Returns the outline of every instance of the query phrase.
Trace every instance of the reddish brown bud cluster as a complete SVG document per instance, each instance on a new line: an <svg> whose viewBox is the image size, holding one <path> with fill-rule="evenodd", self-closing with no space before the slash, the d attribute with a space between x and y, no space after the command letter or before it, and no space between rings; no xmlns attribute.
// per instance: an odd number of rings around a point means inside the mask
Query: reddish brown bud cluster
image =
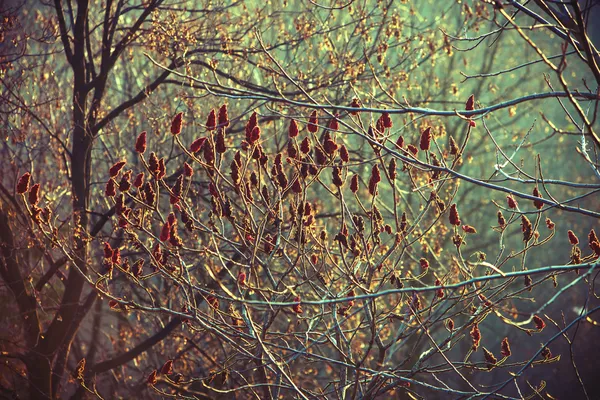
<svg viewBox="0 0 600 400"><path fill-rule="evenodd" d="M502 340L501 345L501 353L503 357L508 357L511 355L511 351L507 336Z"/></svg>
<svg viewBox="0 0 600 400"><path fill-rule="evenodd" d="M521 224L523 235L523 240L524 242L528 242L533 236L533 229L531 221L524 215L522 215L521 218Z"/></svg>
<svg viewBox="0 0 600 400"><path fill-rule="evenodd" d="M350 185L350 189L355 195L358 191L359 185L358 175L356 174L354 174L351 179Z"/></svg>
<svg viewBox="0 0 600 400"><path fill-rule="evenodd" d="M455 324L453 320L449 318L448 317L446 324L449 331L452 332L454 330L455 326Z"/></svg>
<svg viewBox="0 0 600 400"><path fill-rule="evenodd" d="M391 181L393 181L395 180L397 176L396 167L397 167L396 160L395 158L392 158L388 166L388 173Z"/></svg>
<svg viewBox="0 0 600 400"><path fill-rule="evenodd" d="M207 118L206 127L207 130L212 131L216 129L217 122L216 118L216 114L214 109L211 109L211 110Z"/></svg>
<svg viewBox="0 0 600 400"><path fill-rule="evenodd" d="M302 314L303 312L303 310L300 303L301 301L301 300L300 296L296 296L293 301L298 304L294 304L292 307L293 311L297 314Z"/></svg>
<svg viewBox="0 0 600 400"><path fill-rule="evenodd" d="M404 140L403 136L399 136L395 144L395 145L398 149L402 149L404 146Z"/></svg>
<svg viewBox="0 0 600 400"><path fill-rule="evenodd" d="M470 111L474 110L474 95L472 94L468 99L465 106L465 110Z"/></svg>
<svg viewBox="0 0 600 400"><path fill-rule="evenodd" d="M449 217L449 221L451 225L456 226L460 226L461 222L459 215L456 204L452 204L450 208Z"/></svg>
<svg viewBox="0 0 600 400"><path fill-rule="evenodd" d="M429 267L429 261L424 258L422 258L419 260L420 266L422 271L426 271Z"/></svg>
<svg viewBox="0 0 600 400"><path fill-rule="evenodd" d="M475 324L471 330L470 335L472 338L473 345L472 346L473 351L477 350L480 344L481 338L481 333L479 329L478 324Z"/></svg>
<svg viewBox="0 0 600 400"><path fill-rule="evenodd" d="M288 131L288 136L291 138L297 137L299 133L299 129L297 123L293 118L290 122L289 128Z"/></svg>
<svg viewBox="0 0 600 400"><path fill-rule="evenodd" d="M594 252L596 257L600 257L600 241L596 235L596 234L593 228L588 235L588 240L589 246Z"/></svg>
<svg viewBox="0 0 600 400"><path fill-rule="evenodd" d="M117 176L120 172L126 163L126 161L119 161L121 162L116 162L109 170L110 177L113 178Z"/></svg>
<svg viewBox="0 0 600 400"><path fill-rule="evenodd" d="M202 137L193 141L190 146L190 152L192 153L196 153L200 151L204 145L208 138Z"/></svg>
<svg viewBox="0 0 600 400"><path fill-rule="evenodd" d="M223 130L221 129L220 128L215 138L215 150L218 154L222 154L226 152L225 135Z"/></svg>
<svg viewBox="0 0 600 400"><path fill-rule="evenodd" d="M476 229L473 227L469 225L462 225L462 229L465 233L469 234L473 234L477 233Z"/></svg>
<svg viewBox="0 0 600 400"><path fill-rule="evenodd" d="M370 176L369 185L369 193L374 197L377 193L377 186L380 181L381 181L381 177L379 168L377 164L375 164L372 169L371 178Z"/></svg>
<svg viewBox="0 0 600 400"><path fill-rule="evenodd" d="M231 124L230 123L228 116L228 111L227 106L228 105L224 104L220 107L218 117L218 125L221 127L227 127Z"/></svg>
<svg viewBox="0 0 600 400"><path fill-rule="evenodd" d="M417 147L411 144L410 143L407 147L408 151L414 156L416 157L419 151Z"/></svg>
<svg viewBox="0 0 600 400"><path fill-rule="evenodd" d="M332 181L334 185L338 187L342 187L343 186L343 182L342 177L341 168L336 166L335 168L334 166L332 173L333 177Z"/></svg>
<svg viewBox="0 0 600 400"><path fill-rule="evenodd" d="M501 211L499 210L497 213L497 218L498 224L500 228L504 228L506 225L506 221Z"/></svg>
<svg viewBox="0 0 600 400"><path fill-rule="evenodd" d="M106 185L105 192L105 196L108 197L114 197L116 194L116 190L117 186L116 181L112 178L110 178Z"/></svg>
<svg viewBox="0 0 600 400"><path fill-rule="evenodd" d="M554 223L550 218L546 218L545 221L546 225L549 230L553 230L555 228L555 224Z"/></svg>
<svg viewBox="0 0 600 400"><path fill-rule="evenodd" d="M517 201L510 195L508 195L506 196L508 207L511 209L517 209L518 205Z"/></svg>
<svg viewBox="0 0 600 400"><path fill-rule="evenodd" d="M181 133L182 127L182 120L183 114L184 113L180 112L172 119L170 130L173 135L178 135Z"/></svg>
<svg viewBox="0 0 600 400"><path fill-rule="evenodd" d="M316 110L312 112L309 118L309 122L307 126L307 128L310 133L314 133L317 132L318 128L318 123L317 112Z"/></svg>
<svg viewBox="0 0 600 400"><path fill-rule="evenodd" d="M542 318L536 315L533 316L533 321L536 326L537 331L541 331L545 328L546 324Z"/></svg>
<svg viewBox="0 0 600 400"><path fill-rule="evenodd" d="M143 130L138 136L136 140L135 147L136 153L137 151L140 155L141 154L145 153L147 145L147 132Z"/></svg>
<svg viewBox="0 0 600 400"><path fill-rule="evenodd" d="M460 153L460 149L455 140L451 135L449 138L449 142L450 154L453 155L458 156Z"/></svg>
<svg viewBox="0 0 600 400"><path fill-rule="evenodd" d="M328 131L325 135L323 143L323 148L326 154L330 156L334 155L337 150L339 146L335 142L330 136L329 132Z"/></svg>
<svg viewBox="0 0 600 400"><path fill-rule="evenodd" d="M337 131L339 128L338 114L334 114L336 115L330 120L328 127L329 130L333 131Z"/></svg>
<svg viewBox="0 0 600 400"><path fill-rule="evenodd" d="M548 347L544 347L541 353L541 354L544 359L545 360L549 360L552 358L552 354L549 348Z"/></svg>
<svg viewBox="0 0 600 400"><path fill-rule="evenodd" d="M173 372L173 360L167 360L163 365L161 368L161 374L166 375L171 375Z"/></svg>
<svg viewBox="0 0 600 400"><path fill-rule="evenodd" d="M340 158L342 162L349 162L349 154L348 150L346 146L342 144L339 149L340 151Z"/></svg>
<svg viewBox="0 0 600 400"><path fill-rule="evenodd" d="M393 123L391 119L390 115L388 112L384 112L381 116L380 118L383 128L388 128L388 129L393 127Z"/></svg>
<svg viewBox="0 0 600 400"><path fill-rule="evenodd" d="M26 193L29 189L30 181L31 176L29 172L25 172L20 178L17 184L17 192L18 194L22 194Z"/></svg>
<svg viewBox="0 0 600 400"><path fill-rule="evenodd" d="M238 285L242 287L246 285L246 279L247 277L245 272L244 271L240 271L238 274L237 279Z"/></svg>
<svg viewBox="0 0 600 400"><path fill-rule="evenodd" d="M421 135L420 142L420 149L424 151L429 151L432 137L431 131L431 127L427 127L422 133Z"/></svg>
<svg viewBox="0 0 600 400"><path fill-rule="evenodd" d="M570 230L567 232L570 244L575 246L575 245L579 244L579 240L572 230Z"/></svg>
<svg viewBox="0 0 600 400"><path fill-rule="evenodd" d="M352 103L351 101L350 107L355 108L361 108L361 104L359 100L357 98L353 98ZM350 111L350 114L356 116L360 112L356 111Z"/></svg>
<svg viewBox="0 0 600 400"><path fill-rule="evenodd" d="M445 296L443 288L440 288L436 290L436 297L441 298L442 298ZM435 284L435 286L442 286L442 282L438 279L436 279Z"/></svg>
<svg viewBox="0 0 600 400"><path fill-rule="evenodd" d="M157 374L157 370L154 370L149 376L147 380L147 383L152 386L154 386L156 385L158 381Z"/></svg>
<svg viewBox="0 0 600 400"><path fill-rule="evenodd" d="M543 208L544 204L542 201L538 200L535 200L533 201L535 208L539 210ZM537 187L534 187L532 195L536 197L542 199L542 196Z"/></svg>

